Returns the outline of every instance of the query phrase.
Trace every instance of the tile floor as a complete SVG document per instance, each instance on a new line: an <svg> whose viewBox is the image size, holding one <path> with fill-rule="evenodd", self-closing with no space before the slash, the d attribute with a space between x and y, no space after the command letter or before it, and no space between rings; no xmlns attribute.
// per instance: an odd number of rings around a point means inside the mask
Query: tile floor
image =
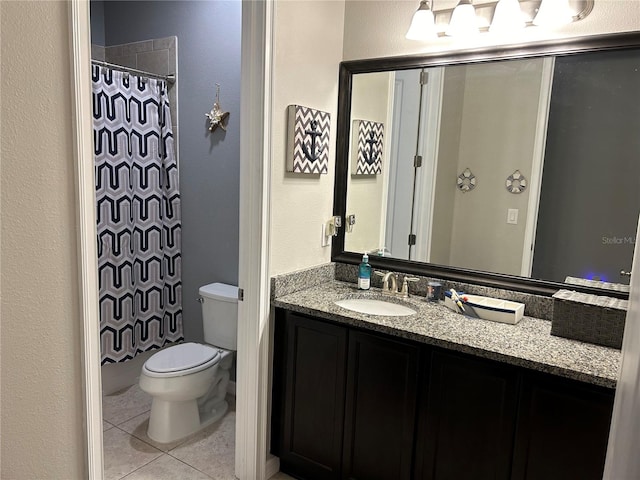
<svg viewBox="0 0 640 480"><path fill-rule="evenodd" d="M160 444L148 438L146 432L152 398L135 385L116 393L103 397L104 472L106 480L124 479L129 480L172 480L176 479L201 480L234 480L235 420L235 405L234 398L230 397L230 409L223 419L215 424L182 440L169 444ZM286 480L292 478L279 472L272 480Z"/></svg>

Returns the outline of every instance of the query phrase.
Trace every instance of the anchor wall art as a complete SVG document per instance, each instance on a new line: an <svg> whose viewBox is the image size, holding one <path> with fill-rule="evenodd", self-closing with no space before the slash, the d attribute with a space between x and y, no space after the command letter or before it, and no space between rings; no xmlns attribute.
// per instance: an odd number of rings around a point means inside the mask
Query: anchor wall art
<svg viewBox="0 0 640 480"><path fill-rule="evenodd" d="M313 174L328 174L328 153L330 126L330 113L298 105L289 105L288 110L288 137L287 160L287 171L296 173Z"/></svg>
<svg viewBox="0 0 640 480"><path fill-rule="evenodd" d="M364 120L354 120L353 131L352 160L351 175L377 175L382 173L382 164L383 142L384 125L382 123Z"/></svg>

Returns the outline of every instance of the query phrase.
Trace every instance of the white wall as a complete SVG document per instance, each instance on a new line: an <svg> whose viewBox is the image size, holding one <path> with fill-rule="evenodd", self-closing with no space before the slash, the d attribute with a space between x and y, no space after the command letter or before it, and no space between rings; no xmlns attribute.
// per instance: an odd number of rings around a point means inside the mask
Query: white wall
<svg viewBox="0 0 640 480"><path fill-rule="evenodd" d="M1 307L2 327L1 350L1 435L2 479L77 479L85 477L81 362L81 328L78 290L74 171L71 110L69 34L66 2L4 2L0 3L1 30L1 151L2 165L1 188Z"/></svg>
<svg viewBox="0 0 640 480"><path fill-rule="evenodd" d="M565 38L589 35L640 30L640 2L636 0L596 0L591 14L585 19L554 31L547 31L537 28L528 28L516 36L499 36L491 34L483 34L472 40L457 40L449 38L441 38L429 43L425 43L407 40L404 36L419 2L412 0L379 0L373 1L347 0L345 12L344 55L345 60L445 51L513 43L532 42L557 38ZM451 8L458 2L454 0L436 0L435 10Z"/></svg>
<svg viewBox="0 0 640 480"><path fill-rule="evenodd" d="M322 1L305 0L276 2L275 6L273 84L272 107L271 235L270 272L274 275L330 262L330 247L321 247L321 226L332 216L335 162L336 127L339 64L342 59L342 36L344 16L344 3L340 1ZM329 147L329 173L325 175L309 175L286 173L286 108L292 103L330 112L331 116L331 127Z"/></svg>
<svg viewBox="0 0 640 480"><path fill-rule="evenodd" d="M388 72L355 75L353 80L352 97L351 125L353 134L353 120L364 120L384 123L382 173L378 175L352 175L353 160L355 143L352 135L350 144L347 209L347 215L356 214L356 224L351 233L347 233L345 237L345 250L355 252L362 252L374 250L383 246L384 230L383 222L386 212L383 208L383 199L387 200L384 191L386 184L385 178L388 174L388 165L392 126L388 123L390 105L389 98L393 84L391 76Z"/></svg>

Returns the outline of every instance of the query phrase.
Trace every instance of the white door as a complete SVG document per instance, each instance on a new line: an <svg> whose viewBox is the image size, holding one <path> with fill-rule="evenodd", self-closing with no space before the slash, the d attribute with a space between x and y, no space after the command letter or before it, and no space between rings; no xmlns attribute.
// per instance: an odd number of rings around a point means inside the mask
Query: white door
<svg viewBox="0 0 640 480"><path fill-rule="evenodd" d="M420 70L396 71L394 89L393 126L391 145L385 245L389 250L389 255L396 258L409 259L408 237L411 232L411 212L413 199L414 157L416 153L420 111Z"/></svg>
<svg viewBox="0 0 640 480"><path fill-rule="evenodd" d="M418 144L419 148L419 154L422 158L422 166L416 169L416 175L414 199L413 232L416 236L416 242L411 254L411 259L424 262L430 262L433 214L435 199L436 176L438 159L440 128L444 80L444 67L430 68L423 80L425 84L423 91L421 122Z"/></svg>
<svg viewBox="0 0 640 480"><path fill-rule="evenodd" d="M542 184L542 171L543 173L547 129L551 97L555 57L546 57L543 61L537 123L535 132L531 179L528 186L529 190L529 198L526 221L522 259L521 276L530 277L533 264L533 256L535 244L536 228L538 218L539 202Z"/></svg>
<svg viewBox="0 0 640 480"><path fill-rule="evenodd" d="M626 319L622 351L622 359L615 397L613 415L604 474L603 478L607 480L634 479L640 478L640 455L638 455L638 445L640 445L640 294L640 278L638 274L640 270L640 251L637 240L640 233L640 221L639 223L632 270L636 274L631 277L629 304L629 308Z"/></svg>

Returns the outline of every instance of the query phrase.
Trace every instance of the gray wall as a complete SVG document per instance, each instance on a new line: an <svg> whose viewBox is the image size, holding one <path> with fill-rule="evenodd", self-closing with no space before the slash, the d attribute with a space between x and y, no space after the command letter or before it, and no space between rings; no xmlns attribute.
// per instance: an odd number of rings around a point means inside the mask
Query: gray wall
<svg viewBox="0 0 640 480"><path fill-rule="evenodd" d="M178 83L180 136L179 147L179 162L182 205L183 286L184 330L186 340L202 341L202 333L200 306L196 301L200 285L218 281L238 285L239 174L240 49L241 31L241 1L164 1L160 2L110 1L104 4L106 46L177 35L178 39ZM216 82L221 84L220 101L222 108L230 113L226 135L220 128L211 135L205 114L209 112L214 102Z"/></svg>
<svg viewBox="0 0 640 480"><path fill-rule="evenodd" d="M96 45L103 46L105 45L105 34L104 11L104 0L90 0L90 15L91 43Z"/></svg>
<svg viewBox="0 0 640 480"><path fill-rule="evenodd" d="M583 55L557 59L555 68L536 242L532 277L563 281L567 275L579 277L600 276L608 281L628 283L618 275L621 269L630 270L634 245L629 241L635 237L640 200L640 55L638 51ZM603 238L620 238L622 243L607 243Z"/></svg>

